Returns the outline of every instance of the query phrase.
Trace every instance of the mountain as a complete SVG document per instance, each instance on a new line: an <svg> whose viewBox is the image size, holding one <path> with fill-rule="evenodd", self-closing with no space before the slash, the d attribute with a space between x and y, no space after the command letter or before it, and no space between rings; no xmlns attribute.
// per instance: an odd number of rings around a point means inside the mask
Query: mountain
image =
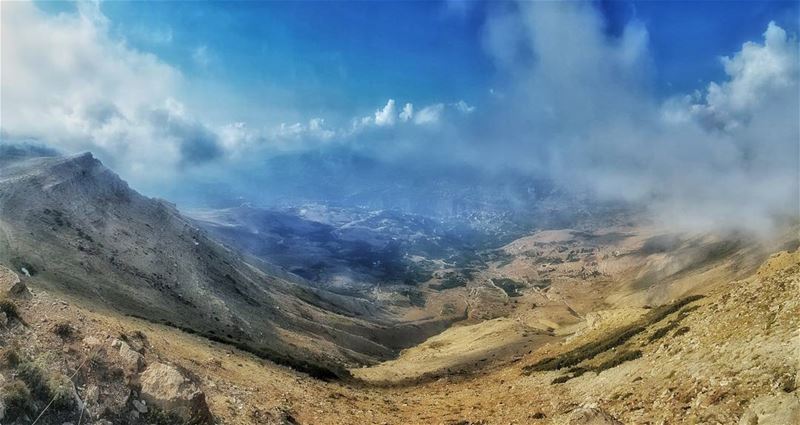
<svg viewBox="0 0 800 425"><path fill-rule="evenodd" d="M29 274L33 285L92 306L164 323L220 341L235 345L276 361L324 375L343 364L370 363L392 356L398 350L442 329L451 319L425 322L402 321L377 304L366 299L335 294L309 285L299 277L268 273L218 242L168 202L139 195L89 153L67 157L7 157L0 165L0 262L21 273Z"/></svg>
<svg viewBox="0 0 800 425"><path fill-rule="evenodd" d="M501 317L469 319L374 367L350 369L355 380L324 382L242 351L165 325L65 301L62 294L40 289L38 280L0 268L0 394L5 405L0 420L16 425L28 424L42 411L42 425L88 420L99 424L185 423L285 424L418 424L594 424L687 423L794 424L800 419L800 374L797 330L800 323L800 254L796 227L766 247L745 238L666 236L657 229L609 229L590 232L565 229L537 232L502 247L513 259L492 262L481 274L502 275L522 285L500 280L490 284L477 279L468 283L470 292L494 292L495 305L484 304L483 312L493 308ZM31 294L24 295L24 284L36 285Z"/></svg>

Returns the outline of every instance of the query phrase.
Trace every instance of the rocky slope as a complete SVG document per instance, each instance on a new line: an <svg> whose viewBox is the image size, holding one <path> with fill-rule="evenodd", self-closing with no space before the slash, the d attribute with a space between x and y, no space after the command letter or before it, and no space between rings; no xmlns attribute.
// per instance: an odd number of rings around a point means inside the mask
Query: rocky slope
<svg viewBox="0 0 800 425"><path fill-rule="evenodd" d="M92 312L48 292L33 289L28 297L7 295L13 275L5 271L2 291L5 297L0 334L3 355L0 369L4 422L25 424L42 410L52 394L60 394L60 403L46 411L41 424L59 424L83 417L84 423L207 423L206 406L215 423L228 424L549 424L697 424L701 423L781 425L796 422L800 416L800 296L800 251L772 255L752 274L742 279L717 281L699 297L682 297L659 307L599 310L587 317L587 324L559 341L553 340L514 359L487 366L468 374L452 374L413 385L379 386L356 382L323 382L246 353L169 327L104 311ZM8 397L15 388L30 400L15 423ZM30 370L40 370L47 365L39 391L21 391L32 381ZM171 416L162 414L170 406L193 406L198 415ZM10 363L12 349L18 360Z"/></svg>
<svg viewBox="0 0 800 425"><path fill-rule="evenodd" d="M405 307L383 302L393 295L377 292L369 299L340 295L309 286L301 278L259 265L218 243L168 203L138 195L91 156L0 159L0 423L38 423L355 424L530 424L706 423L785 424L799 421L798 384L800 365L800 255L796 222L779 237L761 241L736 234L682 235L638 223L539 231L497 248L480 251L456 264L442 263L429 280L416 286L423 307ZM457 317L465 320L445 329ZM345 379L324 381L337 374Z"/></svg>
<svg viewBox="0 0 800 425"><path fill-rule="evenodd" d="M267 274L210 237L167 202L142 196L132 190L117 176L89 154L70 157L50 157L6 159L0 167L0 263L31 277L31 284L92 306L164 323L238 346L272 359L318 374L330 375L335 365L351 363L370 363L393 355L396 350L444 328L450 319L419 323L399 323L393 315L368 300L335 294L308 286L299 278L289 281L287 276Z"/></svg>

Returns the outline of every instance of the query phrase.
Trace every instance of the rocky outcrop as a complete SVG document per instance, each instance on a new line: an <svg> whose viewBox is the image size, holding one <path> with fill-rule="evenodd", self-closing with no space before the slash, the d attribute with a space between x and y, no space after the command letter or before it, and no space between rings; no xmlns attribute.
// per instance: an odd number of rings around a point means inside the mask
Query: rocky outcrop
<svg viewBox="0 0 800 425"><path fill-rule="evenodd" d="M25 283L21 281L18 275L13 271L0 265L0 292L11 297L19 299L31 299L31 294Z"/></svg>
<svg viewBox="0 0 800 425"><path fill-rule="evenodd" d="M186 377L183 373L173 366L161 363L155 363L147 367L141 376L141 395L148 405L152 405L177 416L187 423L196 424L212 424L211 415L204 394L193 381Z"/></svg>

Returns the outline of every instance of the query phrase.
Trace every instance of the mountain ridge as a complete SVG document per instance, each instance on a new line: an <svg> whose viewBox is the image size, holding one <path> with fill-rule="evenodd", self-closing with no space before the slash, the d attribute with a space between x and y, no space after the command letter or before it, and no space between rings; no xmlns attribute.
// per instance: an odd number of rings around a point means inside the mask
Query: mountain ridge
<svg viewBox="0 0 800 425"><path fill-rule="evenodd" d="M446 323L394 325L393 318L368 301L336 294L268 275L210 237L179 212L173 203L141 196L89 152L67 157L31 158L14 161L0 168L0 241L0 260L18 270L24 267L42 287L113 307L125 313L163 322L239 346L280 361L281 357L296 358L298 364L370 363L393 355L405 342L396 340L405 333L428 333L442 328Z"/></svg>

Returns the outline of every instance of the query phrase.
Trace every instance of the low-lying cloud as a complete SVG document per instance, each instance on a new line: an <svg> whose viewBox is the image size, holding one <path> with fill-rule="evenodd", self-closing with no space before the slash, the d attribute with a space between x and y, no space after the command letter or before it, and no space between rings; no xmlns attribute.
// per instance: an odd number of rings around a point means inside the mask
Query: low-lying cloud
<svg viewBox="0 0 800 425"><path fill-rule="evenodd" d="M569 2L525 2L488 20L485 45L509 77L504 91L515 95L506 97L493 112L494 121L503 125L485 125L479 139L470 144L483 163L495 151L495 162L546 173L557 181L592 191L603 198L645 203L659 220L670 225L693 229L724 228L767 230L777 215L798 217L798 146L800 139L798 101L798 40L771 22L762 40L745 43L740 51L720 60L728 78L693 93L662 100L653 94L648 84L652 69L646 28L638 22L630 22L618 38L604 34L602 16L592 5ZM505 146L500 149L485 150L482 140L504 140Z"/></svg>
<svg viewBox="0 0 800 425"><path fill-rule="evenodd" d="M771 228L776 216L798 217L798 176L800 129L798 41L773 22L768 25L761 40L752 40L719 60L726 77L690 93L677 93L665 98L652 90L653 66L646 27L638 21L629 22L618 35L607 35L603 15L591 4L568 2L524 2L488 8L481 46L499 70L495 83L475 105L457 99L418 105L401 95L352 113L350 120L330 123L324 116L309 116L305 121L267 125L263 123L239 122L216 125L201 121L180 99L180 89L188 84L180 70L110 35L109 23L94 3L81 3L78 14L46 15L29 2L5 2L2 6L2 138L42 141L67 152L91 150L138 187L157 187L165 181L185 181L203 173L225 183L233 169L258 181L260 159L288 153L318 152L326 148L394 162L415 161L417 171L427 159L490 172L504 170L550 178L565 187L609 199L645 204L663 224L689 229L744 229L762 232ZM265 122L280 122L278 117L265 117Z"/></svg>

